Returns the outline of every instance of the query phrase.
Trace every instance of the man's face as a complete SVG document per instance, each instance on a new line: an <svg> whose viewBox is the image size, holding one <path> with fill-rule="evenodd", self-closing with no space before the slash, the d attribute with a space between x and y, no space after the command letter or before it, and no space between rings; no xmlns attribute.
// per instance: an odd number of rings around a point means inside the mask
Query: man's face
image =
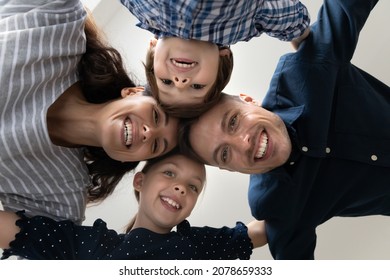
<svg viewBox="0 0 390 280"><path fill-rule="evenodd" d="M191 145L196 153L210 165L217 166L222 169L250 174L263 173L275 168L285 163L291 152L291 143L285 125L279 116L251 102L246 102L226 96L219 103L210 110L203 114L196 123L192 125L189 136Z"/></svg>

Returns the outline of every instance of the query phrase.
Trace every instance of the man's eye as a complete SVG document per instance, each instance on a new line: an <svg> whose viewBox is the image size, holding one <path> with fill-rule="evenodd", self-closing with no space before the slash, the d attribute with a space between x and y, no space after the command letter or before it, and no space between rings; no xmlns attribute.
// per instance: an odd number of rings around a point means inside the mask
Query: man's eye
<svg viewBox="0 0 390 280"><path fill-rule="evenodd" d="M204 88L205 86L206 85L194 84L191 86L193 89L199 90Z"/></svg>
<svg viewBox="0 0 390 280"><path fill-rule="evenodd" d="M170 85L174 82L172 80L166 79L159 79L161 80L163 84L168 85Z"/></svg>
<svg viewBox="0 0 390 280"><path fill-rule="evenodd" d="M237 115L233 115L235 116L232 116L229 122L229 129L232 130L234 129L237 123Z"/></svg>
<svg viewBox="0 0 390 280"><path fill-rule="evenodd" d="M226 162L228 158L228 149L227 147L223 149L221 155L221 161L222 163L226 163Z"/></svg>

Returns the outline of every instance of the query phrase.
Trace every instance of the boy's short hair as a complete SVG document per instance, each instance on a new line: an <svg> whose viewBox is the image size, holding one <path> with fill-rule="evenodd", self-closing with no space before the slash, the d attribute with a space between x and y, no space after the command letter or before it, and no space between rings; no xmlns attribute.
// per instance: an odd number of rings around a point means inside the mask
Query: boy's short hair
<svg viewBox="0 0 390 280"><path fill-rule="evenodd" d="M152 46L147 50L146 61L144 64L145 72L148 84L152 93L152 95L158 102L165 112L172 116L180 118L190 118L198 116L210 108L219 101L221 93L230 80L233 67L233 55L231 51L229 55L224 56L220 56L217 77L212 87L206 95L202 104L192 104L188 106L182 105L170 105L161 103L158 93L159 93L154 72L154 47ZM230 47L224 46L219 49L230 49Z"/></svg>

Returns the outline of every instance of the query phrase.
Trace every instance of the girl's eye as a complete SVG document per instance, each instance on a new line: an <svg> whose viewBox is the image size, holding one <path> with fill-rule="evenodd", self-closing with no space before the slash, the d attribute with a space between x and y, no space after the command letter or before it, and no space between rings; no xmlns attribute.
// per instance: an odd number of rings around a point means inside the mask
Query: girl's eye
<svg viewBox="0 0 390 280"><path fill-rule="evenodd" d="M237 115L233 115L235 116L232 116L229 122L229 129L232 130L233 130L237 123Z"/></svg>
<svg viewBox="0 0 390 280"><path fill-rule="evenodd" d="M155 125L158 125L160 117L159 112L155 109L153 109L153 118Z"/></svg>
<svg viewBox="0 0 390 280"><path fill-rule="evenodd" d="M164 171L163 173L169 177L174 177L174 173L171 171Z"/></svg>
<svg viewBox="0 0 390 280"><path fill-rule="evenodd" d="M163 84L167 85L171 85L173 83L172 80L166 79L159 79L161 80Z"/></svg>
<svg viewBox="0 0 390 280"><path fill-rule="evenodd" d="M221 161L222 163L226 163L226 162L228 158L228 148L226 147L224 148L223 149L221 155Z"/></svg>
<svg viewBox="0 0 390 280"><path fill-rule="evenodd" d="M191 86L193 89L199 90L204 88L205 86L206 85L194 84Z"/></svg>
<svg viewBox="0 0 390 280"><path fill-rule="evenodd" d="M193 185L189 185L189 188L193 191L197 193L198 193L198 189L197 186Z"/></svg>

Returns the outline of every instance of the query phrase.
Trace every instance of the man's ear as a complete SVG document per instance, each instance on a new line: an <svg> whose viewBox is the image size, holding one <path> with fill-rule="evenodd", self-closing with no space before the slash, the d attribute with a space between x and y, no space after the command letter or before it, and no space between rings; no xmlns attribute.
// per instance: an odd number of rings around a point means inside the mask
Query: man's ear
<svg viewBox="0 0 390 280"><path fill-rule="evenodd" d="M245 102L248 103L258 106L260 106L260 104L250 96L246 94L241 93L239 96L240 99Z"/></svg>
<svg viewBox="0 0 390 280"><path fill-rule="evenodd" d="M223 48L219 50L219 55L222 56L230 56L231 54L231 50L228 48Z"/></svg>
<svg viewBox="0 0 390 280"><path fill-rule="evenodd" d="M137 172L134 176L133 181L133 185L134 189L138 191L139 193L141 189L143 184L144 177L144 173L140 172Z"/></svg>
<svg viewBox="0 0 390 280"><path fill-rule="evenodd" d="M121 90L121 95L123 98L134 95L138 94L138 93L143 91L145 90L144 87L126 87Z"/></svg>

